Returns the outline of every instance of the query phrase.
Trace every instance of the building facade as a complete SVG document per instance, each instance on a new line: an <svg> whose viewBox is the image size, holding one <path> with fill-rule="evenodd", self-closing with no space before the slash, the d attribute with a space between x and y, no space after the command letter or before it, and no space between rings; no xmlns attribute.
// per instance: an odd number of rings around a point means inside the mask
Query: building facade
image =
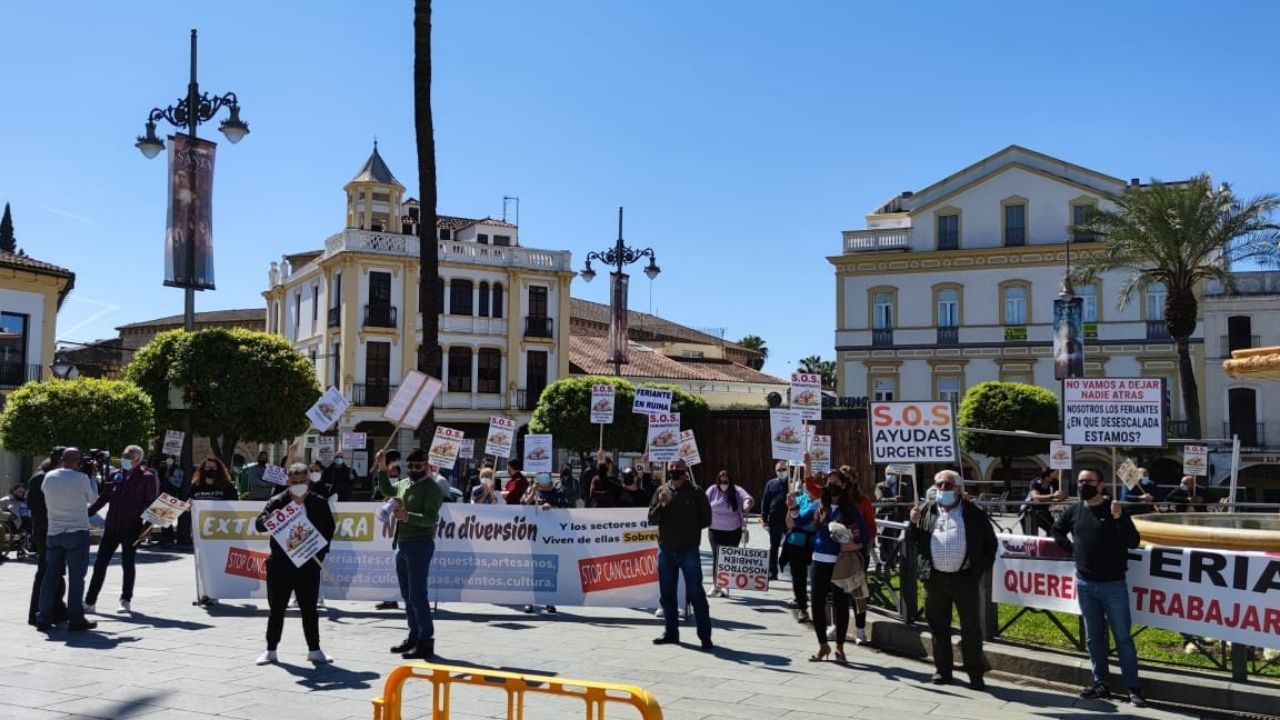
<svg viewBox="0 0 1280 720"><path fill-rule="evenodd" d="M287 255L271 266L267 292L267 331L282 335L313 361L321 387L338 387L353 404L334 431L366 431L370 447L381 447L394 429L380 414L406 373L415 368L423 331L418 308L419 269L418 208L416 200L402 200L404 190L375 148L365 165L346 187L346 228L326 239L322 249ZM439 216L437 222L440 284L440 345L442 364L437 374L446 385L436 404L436 422L465 431L482 448L490 415L504 415L526 425L543 387L568 374L569 294L572 277L570 252L527 248L520 244L517 226L500 220ZM401 432L397 444L404 450L414 445L412 433ZM357 470L368 460L368 454L352 453Z"/></svg>
<svg viewBox="0 0 1280 720"><path fill-rule="evenodd" d="M1017 146L1011 146L920 190L901 193L866 216L866 229L844 231L840 254L828 258L836 273L837 323L835 338L839 403L854 406L870 400L960 400L968 387L990 379L1030 383L1061 392L1052 363L1053 307L1071 259L1102 251L1103 243L1086 234L1068 231L1126 188L1125 181ZM1084 299L1085 369L1087 377L1164 377L1168 389L1172 438L1184 427L1177 375L1177 358L1163 321L1165 294L1159 284L1140 292L1123 308L1116 301L1126 276L1108 272L1092 283L1075 285L1074 293ZM966 477L992 481L999 461L980 456L964 457ZM1203 346L1199 327L1192 342L1196 367L1204 366ZM1108 460L1099 451L1077 450L1078 464ZM1021 460L1023 476L1044 466L1045 458Z"/></svg>

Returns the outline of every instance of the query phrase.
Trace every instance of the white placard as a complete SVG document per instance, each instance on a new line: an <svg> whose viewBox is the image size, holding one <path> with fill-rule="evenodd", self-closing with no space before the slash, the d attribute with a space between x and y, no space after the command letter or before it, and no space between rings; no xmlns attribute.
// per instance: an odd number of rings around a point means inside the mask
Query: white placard
<svg viewBox="0 0 1280 720"><path fill-rule="evenodd" d="M715 585L720 588L750 591L767 591L769 586L769 551L764 548L736 547L731 546L718 546L715 568Z"/></svg>
<svg viewBox="0 0 1280 720"><path fill-rule="evenodd" d="M653 462L671 462L680 459L680 413L656 413L649 416L646 445L649 459Z"/></svg>
<svg viewBox="0 0 1280 720"><path fill-rule="evenodd" d="M693 467L701 463L700 453L697 444L693 430L685 430L680 432L680 441L679 458L685 461L687 467Z"/></svg>
<svg viewBox="0 0 1280 720"><path fill-rule="evenodd" d="M270 515L264 520L269 533L286 553L295 566L301 567L313 558L329 543L307 517L304 506L299 503L290 501Z"/></svg>
<svg viewBox="0 0 1280 720"><path fill-rule="evenodd" d="M1059 470L1072 470L1073 452L1071 446L1067 445L1059 440L1050 440L1049 457L1049 465L1050 469Z"/></svg>
<svg viewBox="0 0 1280 720"><path fill-rule="evenodd" d="M914 465L908 464L891 464L886 467L885 473L897 476L914 476Z"/></svg>
<svg viewBox="0 0 1280 720"><path fill-rule="evenodd" d="M276 485L283 486L287 485L287 472L285 468L270 463L264 470L262 478L265 481Z"/></svg>
<svg viewBox="0 0 1280 720"><path fill-rule="evenodd" d="M363 432L343 432L341 444L343 450L365 449L367 445L367 434Z"/></svg>
<svg viewBox="0 0 1280 720"><path fill-rule="evenodd" d="M189 509L191 503L174 497L166 493L161 493L153 503L142 513L141 517L144 522L156 527L165 528L175 526L180 516Z"/></svg>
<svg viewBox="0 0 1280 720"><path fill-rule="evenodd" d="M1196 445L1185 445L1183 449L1183 462L1184 474L1196 476L1206 476L1208 468L1208 454L1209 450L1208 446Z"/></svg>
<svg viewBox="0 0 1280 720"><path fill-rule="evenodd" d="M610 384L597 384L592 386L590 415L592 424L610 424L614 422L615 404L615 387Z"/></svg>
<svg viewBox="0 0 1280 720"><path fill-rule="evenodd" d="M635 394L632 406L634 414L643 414L666 413L670 412L674 393L670 390L640 387L635 389Z"/></svg>
<svg viewBox="0 0 1280 720"><path fill-rule="evenodd" d="M525 436L524 449L524 465L523 470L526 474L533 473L550 473L553 469L553 439L551 434L529 434Z"/></svg>
<svg viewBox="0 0 1280 720"><path fill-rule="evenodd" d="M772 459L781 460L803 463L804 450L804 430L802 414L799 410L786 410L774 408L770 410L770 436Z"/></svg>
<svg viewBox="0 0 1280 720"><path fill-rule="evenodd" d="M1135 489L1140 485L1141 473L1139 467L1130 459L1127 458L1116 470L1117 477L1130 491Z"/></svg>
<svg viewBox="0 0 1280 720"><path fill-rule="evenodd" d="M510 458L512 450L515 431L515 425L513 420L502 416L491 416L485 447L485 453L496 458Z"/></svg>
<svg viewBox="0 0 1280 720"><path fill-rule="evenodd" d="M459 458L464 459L473 459L475 455L474 456L475 439L463 439L460 445L459 454Z"/></svg>
<svg viewBox="0 0 1280 720"><path fill-rule="evenodd" d="M325 432L338 422L350 404L337 388L329 387L305 414L315 428L321 432Z"/></svg>
<svg viewBox="0 0 1280 720"><path fill-rule="evenodd" d="M331 463L335 455L337 436L319 436L317 440L317 445L318 457L321 462L326 464Z"/></svg>
<svg viewBox="0 0 1280 720"><path fill-rule="evenodd" d="M877 464L886 463L956 463L956 437L952 404L948 402L872 402L870 407L872 462Z"/></svg>
<svg viewBox="0 0 1280 720"><path fill-rule="evenodd" d="M1063 380L1063 411L1064 443L1075 446L1163 447L1165 443L1164 430L1165 403L1164 380L1160 378L1069 378Z"/></svg>
<svg viewBox="0 0 1280 720"><path fill-rule="evenodd" d="M809 449L811 468L812 472L822 472L827 473L831 471L832 438L828 435L820 435L814 434L811 439Z"/></svg>
<svg viewBox="0 0 1280 720"><path fill-rule="evenodd" d="M382 413L383 417L402 427L417 429L422 423L442 388L442 383L437 379L415 370L409 372L402 381L396 392Z"/></svg>
<svg viewBox="0 0 1280 720"><path fill-rule="evenodd" d="M447 469L453 468L457 461L464 435L463 431L442 426L437 426L428 453L428 462L438 468Z"/></svg>
<svg viewBox="0 0 1280 720"><path fill-rule="evenodd" d="M176 457L181 455L185 434L183 431L171 430L166 430L162 450L162 454Z"/></svg>
<svg viewBox="0 0 1280 720"><path fill-rule="evenodd" d="M801 411L805 420L814 421L821 419L822 411L822 397L821 374L796 372L791 374L790 395L790 409Z"/></svg>

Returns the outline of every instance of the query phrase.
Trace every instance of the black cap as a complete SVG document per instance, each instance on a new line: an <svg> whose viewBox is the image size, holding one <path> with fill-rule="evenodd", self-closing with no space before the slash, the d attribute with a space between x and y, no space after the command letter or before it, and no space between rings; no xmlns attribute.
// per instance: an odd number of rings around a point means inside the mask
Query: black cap
<svg viewBox="0 0 1280 720"><path fill-rule="evenodd" d="M414 449L406 459L406 461L411 463L420 462L427 462L427 454L420 449Z"/></svg>
<svg viewBox="0 0 1280 720"><path fill-rule="evenodd" d="M65 446L56 446L52 448L50 455L50 459L55 462L59 462L60 461L65 450Z"/></svg>
<svg viewBox="0 0 1280 720"><path fill-rule="evenodd" d="M401 457L401 453L397 450L391 450L385 453L385 459L389 462L393 462L399 460Z"/></svg>

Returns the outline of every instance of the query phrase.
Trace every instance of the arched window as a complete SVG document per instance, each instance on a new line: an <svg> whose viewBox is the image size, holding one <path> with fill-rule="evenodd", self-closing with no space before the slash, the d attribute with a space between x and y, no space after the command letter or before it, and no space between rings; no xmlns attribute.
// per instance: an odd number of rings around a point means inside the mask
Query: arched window
<svg viewBox="0 0 1280 720"><path fill-rule="evenodd" d="M481 317L488 317L490 305L490 287L488 282L483 281L479 283L478 292L478 310L477 315Z"/></svg>
<svg viewBox="0 0 1280 720"><path fill-rule="evenodd" d="M491 309L491 315L495 318L503 318L504 296L502 283L494 282L492 289L492 295L493 299Z"/></svg>

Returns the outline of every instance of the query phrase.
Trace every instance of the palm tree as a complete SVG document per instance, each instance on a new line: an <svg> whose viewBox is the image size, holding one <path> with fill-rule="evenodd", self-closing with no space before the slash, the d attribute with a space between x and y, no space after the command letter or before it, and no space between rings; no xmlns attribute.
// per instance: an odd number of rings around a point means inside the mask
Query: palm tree
<svg viewBox="0 0 1280 720"><path fill-rule="evenodd" d="M756 335L748 335L739 340L737 344L745 348L758 352L760 356L758 360L750 363L754 370L761 370L768 356L768 350L763 339Z"/></svg>
<svg viewBox="0 0 1280 720"><path fill-rule="evenodd" d="M1207 175L1199 175L1184 183L1166 184L1154 180L1149 186L1128 186L1123 194L1111 198L1116 208L1097 211L1088 222L1069 230L1094 233L1107 243L1101 253L1086 256L1075 275L1086 282L1104 271L1119 270L1130 273L1118 296L1118 308L1127 305L1135 291L1160 282L1166 289L1164 321L1179 356L1179 378L1190 438L1202 438L1197 382L1189 350L1189 338L1197 326L1198 305L1197 292L1202 281L1213 279L1230 288L1230 271L1234 263L1247 262L1280 265L1279 228L1269 217L1280 205L1280 197L1268 194L1248 199L1237 198L1226 183L1215 189Z"/></svg>
<svg viewBox="0 0 1280 720"><path fill-rule="evenodd" d="M800 372L818 374L822 377L821 383L824 389L831 389L835 388L836 374L835 360L825 361L820 356L812 355L801 359L799 362L799 368Z"/></svg>
<svg viewBox="0 0 1280 720"><path fill-rule="evenodd" d="M437 175L431 95L432 77L431 46L431 0L414 0L414 69L415 121L420 201L418 232L420 247L419 307L423 325L422 342L418 349L417 364L419 371L435 376L440 373L438 286L440 282L436 222L437 204ZM430 412L418 431L422 448L428 445L434 433L434 413Z"/></svg>

